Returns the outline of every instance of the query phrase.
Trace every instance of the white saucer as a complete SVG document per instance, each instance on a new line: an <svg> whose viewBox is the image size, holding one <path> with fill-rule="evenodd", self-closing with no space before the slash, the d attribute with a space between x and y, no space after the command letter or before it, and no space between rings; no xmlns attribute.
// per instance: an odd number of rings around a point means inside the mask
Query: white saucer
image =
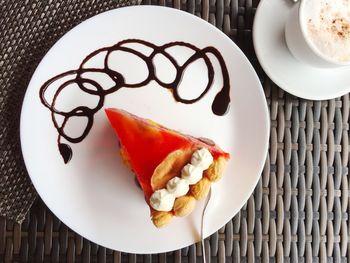
<svg viewBox="0 0 350 263"><path fill-rule="evenodd" d="M256 12L253 28L253 41L257 57L263 69L273 82L286 91L296 96L307 99L316 100L321 100L330 99L344 95L350 91L350 67L333 69L321 69L312 67L295 59L289 51L284 38L284 28L286 20L293 5L292 1L288 0L262 0L259 5Z"/></svg>

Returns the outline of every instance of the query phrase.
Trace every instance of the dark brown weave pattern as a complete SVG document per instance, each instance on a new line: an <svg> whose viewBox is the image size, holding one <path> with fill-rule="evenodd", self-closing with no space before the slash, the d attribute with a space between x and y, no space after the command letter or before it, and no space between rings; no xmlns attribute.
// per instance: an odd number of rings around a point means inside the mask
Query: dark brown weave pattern
<svg viewBox="0 0 350 263"><path fill-rule="evenodd" d="M263 85L270 111L271 127L270 145L265 167L254 193L239 213L222 228L204 242L212 262L349 262L349 181L348 177L349 163L349 114L350 104L349 95L323 102L298 99L284 92L271 82L262 71L253 52L251 29L258 0L144 0L144 4L166 5L181 9L203 18L216 26L232 38L242 49L256 68ZM18 126L19 108L28 82L36 66L45 53L62 34L84 19L116 6L114 1L50 1L44 4L32 1L13 3L0 0L0 84L1 130L0 134L1 156L1 178L16 176L27 186L18 144ZM21 225L0 217L0 261L43 262L164 262L189 263L202 262L201 245L197 244L172 252L153 255L137 255L112 251L88 241L66 227L48 210L41 200L37 200Z"/></svg>

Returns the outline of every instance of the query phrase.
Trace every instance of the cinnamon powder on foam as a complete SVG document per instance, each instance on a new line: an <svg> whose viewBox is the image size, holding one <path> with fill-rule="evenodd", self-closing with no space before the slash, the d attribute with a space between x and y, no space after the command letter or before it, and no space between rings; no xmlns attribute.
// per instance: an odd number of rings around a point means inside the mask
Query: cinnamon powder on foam
<svg viewBox="0 0 350 263"><path fill-rule="evenodd" d="M342 62L350 61L350 0L308 0L305 4L304 14L307 24L307 33L310 39L316 48L327 57L333 61Z"/></svg>

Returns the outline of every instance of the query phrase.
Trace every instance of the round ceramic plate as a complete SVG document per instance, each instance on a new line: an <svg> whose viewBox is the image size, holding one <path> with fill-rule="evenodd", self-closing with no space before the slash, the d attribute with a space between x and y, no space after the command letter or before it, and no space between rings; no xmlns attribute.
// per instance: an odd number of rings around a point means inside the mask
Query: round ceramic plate
<svg viewBox="0 0 350 263"><path fill-rule="evenodd" d="M301 62L293 57L289 51L285 41L284 30L286 21L294 3L289 0L262 0L258 6L254 21L253 32L253 40L256 53L260 63L267 75L280 87L286 91L296 96L307 99L316 100L321 100L330 99L344 95L350 91L350 67L344 67L333 69L325 69L313 67Z"/></svg>
<svg viewBox="0 0 350 263"><path fill-rule="evenodd" d="M201 213L204 205L203 201L199 202L191 215L185 218L175 218L168 227L161 229L154 228L149 216L149 209L144 200L142 191L136 186L133 173L123 165L118 152L118 140L106 117L103 108L118 107L191 135L211 138L232 155L222 180L213 186L213 195L206 214L205 236L212 234L230 220L244 204L251 194L261 174L267 152L269 132L269 117L265 97L256 73L240 49L227 37L216 28L196 17L178 10L161 7L140 6L117 9L100 14L80 24L65 35L54 45L41 62L30 81L23 105L21 119L21 144L26 167L34 185L42 199L58 218L75 231L90 240L111 249L135 253L153 253L174 250L191 244L200 240ZM158 46L176 41L187 42L201 50L211 46L218 50L226 64L229 75L231 105L227 114L222 116L213 114L211 106L215 96L223 85L222 69L215 55L208 54L214 70L213 84L203 99L191 104L176 102L171 92L153 81L137 88L122 88L103 96L103 106L93 116L93 124L85 139L78 143L69 142L62 137L60 141L72 148L72 159L66 165L57 148L58 133L53 124L50 110L42 104L39 94L40 87L49 79L63 72L77 69L86 56L99 48L111 46L127 39L141 39ZM95 108L101 98L95 94L98 86L105 90L110 88L110 79L100 76L88 76L96 82L90 82L90 93L84 92L74 84L58 93L59 86L74 75L73 70L69 76L58 79L50 85L44 96L51 106L54 93L58 94L54 108L67 112L80 106ZM123 75L125 83L139 83L147 74L147 68L139 57L127 52L120 51L112 54L109 66ZM209 69L202 57L188 66L182 77L179 93L188 100L203 92ZM64 132L72 137L80 137L87 124L87 117L76 116L68 121ZM174 69L165 57L161 56L154 61L155 74L164 80L174 78ZM176 46L166 51L179 63L185 63L193 54L190 48ZM87 68L102 68L105 55L101 53L90 59ZM150 50L142 45L134 44L128 47L145 55ZM55 115L58 127L64 121Z"/></svg>

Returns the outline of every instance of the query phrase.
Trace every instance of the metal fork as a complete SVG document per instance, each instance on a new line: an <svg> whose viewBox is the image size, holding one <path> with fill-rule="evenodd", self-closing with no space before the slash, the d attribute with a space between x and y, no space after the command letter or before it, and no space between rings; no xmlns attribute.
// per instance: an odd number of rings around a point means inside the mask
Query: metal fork
<svg viewBox="0 0 350 263"><path fill-rule="evenodd" d="M204 220L205 214L207 207L208 204L211 198L212 190L211 186L208 193L208 194L206 198L205 203L202 214L201 225L201 241L202 247L203 263L206 263L206 253L204 237Z"/></svg>

